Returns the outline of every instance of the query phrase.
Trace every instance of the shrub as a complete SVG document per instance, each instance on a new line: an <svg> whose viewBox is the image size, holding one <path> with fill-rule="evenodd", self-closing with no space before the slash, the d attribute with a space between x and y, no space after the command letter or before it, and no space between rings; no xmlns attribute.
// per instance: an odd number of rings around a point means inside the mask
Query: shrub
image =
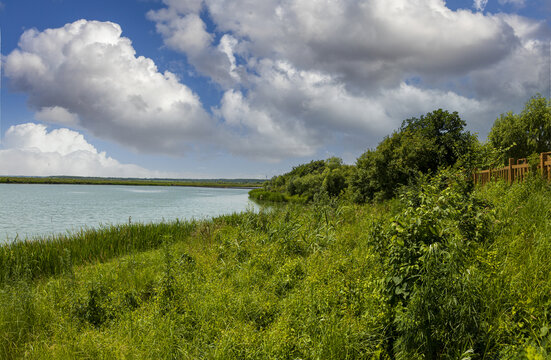
<svg viewBox="0 0 551 360"><path fill-rule="evenodd" d="M463 178L444 171L433 178L423 177L418 187L412 188L400 197L405 208L385 227L379 227L379 233L374 233L372 239L382 251L387 273L384 283L388 302L392 309L389 319L387 348L389 353L397 353L402 358L413 358L422 357L427 359L448 358L459 358L467 349L479 354L485 350L480 342L483 307L481 290L484 285L478 274L475 252L488 237L489 220L482 203L473 196Z"/></svg>

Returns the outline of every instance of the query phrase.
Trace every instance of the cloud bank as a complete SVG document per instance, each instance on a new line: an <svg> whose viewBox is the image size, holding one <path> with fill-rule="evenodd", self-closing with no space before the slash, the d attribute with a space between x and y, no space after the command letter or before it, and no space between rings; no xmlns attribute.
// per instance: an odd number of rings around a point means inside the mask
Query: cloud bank
<svg viewBox="0 0 551 360"><path fill-rule="evenodd" d="M280 156L307 155L335 141L359 147L374 146L380 139L398 126L403 119L440 108L458 111L469 123L472 130L485 134L499 113L520 107L529 97L547 89L545 37L550 33L544 23L514 15L500 14L484 14L466 9L451 11L442 0L406 0L332 1L320 0L305 2L271 0L262 2L206 0L187 7L185 1L167 0L165 9L149 13L167 47L184 54L197 71L227 89L217 113L231 128L238 123L243 130L263 139L262 144L287 140L291 141ZM200 14L208 13L218 35L224 34L217 44ZM176 24L193 17L197 32ZM258 146L248 140L245 147L236 148L231 151L245 153ZM199 43L178 40L192 34L204 40ZM477 10L484 10L487 1L475 1ZM277 152L275 147L265 146L257 151ZM220 69L226 69L227 78L218 75ZM203 57L212 58L213 64L202 61ZM232 40L229 45L223 41L227 36Z"/></svg>
<svg viewBox="0 0 551 360"><path fill-rule="evenodd" d="M80 176L121 177L163 177L167 174L148 170L132 164L122 164L112 158L107 156L105 152L98 152L96 148L85 140L80 133L64 128L48 131L45 125L29 123L10 127L6 132L4 140L4 149L0 149L0 169L2 169L2 175L27 176L48 176L57 175Z"/></svg>
<svg viewBox="0 0 551 360"><path fill-rule="evenodd" d="M28 104L37 111L37 119L68 125L78 125L88 130L96 136L115 141L139 151L173 154L182 154L192 142L200 141L210 135L213 125L196 94L180 82L176 76L169 72L160 73L152 60L136 55L130 40L120 35L122 31L119 25L109 22L79 20L60 28L42 31L26 30L21 37L18 48L6 57L5 72L13 89L28 94Z"/></svg>
<svg viewBox="0 0 551 360"><path fill-rule="evenodd" d="M459 112L473 130L484 136L499 113L519 109L528 98L548 88L546 36L550 33L545 23L515 15L482 13L487 1L474 1L475 12L470 9L450 10L443 0L286 1L276 0L253 2L246 0L163 0L164 8L147 14L167 48L182 54L191 68L223 91L221 102L206 110L196 93L170 72L161 73L152 60L136 55L130 40L122 35L121 28L115 23L81 20L57 29L25 31L17 48L6 58L6 73L14 90L27 93L38 120L86 129L96 136L116 141L139 151L177 155L213 148L241 156L266 161L314 155L329 147L358 152L374 146L404 119L441 108Z"/></svg>

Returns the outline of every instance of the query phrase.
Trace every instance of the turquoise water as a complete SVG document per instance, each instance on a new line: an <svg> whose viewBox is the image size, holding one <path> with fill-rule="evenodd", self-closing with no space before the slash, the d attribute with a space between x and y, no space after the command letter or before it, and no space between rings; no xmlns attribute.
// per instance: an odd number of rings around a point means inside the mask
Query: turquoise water
<svg viewBox="0 0 551 360"><path fill-rule="evenodd" d="M225 189L186 187L132 186L100 185L47 185L25 184L0 184L0 242L78 231L82 228L91 228L103 225L119 224L131 222L158 222L179 219L200 219L255 208L254 204L248 198L248 189Z"/></svg>

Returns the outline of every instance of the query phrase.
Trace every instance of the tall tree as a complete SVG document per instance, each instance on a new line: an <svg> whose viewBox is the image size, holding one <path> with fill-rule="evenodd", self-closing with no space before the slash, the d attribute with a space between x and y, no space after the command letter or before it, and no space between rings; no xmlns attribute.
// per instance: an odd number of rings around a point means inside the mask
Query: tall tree
<svg viewBox="0 0 551 360"><path fill-rule="evenodd" d="M418 118L413 118L405 120L399 130L384 139L375 150L369 150L359 157L357 161L357 172L353 180L352 185L356 201L363 202L374 199L384 199L393 197L400 186L409 184L419 173L433 173L440 167L454 165L459 159L467 154L476 140L475 136L464 130L465 124L456 111L452 113L439 109Z"/></svg>
<svg viewBox="0 0 551 360"><path fill-rule="evenodd" d="M504 149L504 159L511 158L524 158L536 153L551 151L551 103L544 97L537 95L529 100L520 114L514 114L510 112L506 114L502 114L495 122L488 136L490 142L496 149Z"/></svg>

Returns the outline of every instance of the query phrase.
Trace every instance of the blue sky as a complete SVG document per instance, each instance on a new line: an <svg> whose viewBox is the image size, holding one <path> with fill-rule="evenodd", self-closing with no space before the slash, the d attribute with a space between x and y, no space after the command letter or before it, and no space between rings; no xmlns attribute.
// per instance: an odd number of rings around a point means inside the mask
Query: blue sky
<svg viewBox="0 0 551 360"><path fill-rule="evenodd" d="M2 66L0 175L58 175L209 178L270 177L303 162L337 155L350 163L399 126L402 120L440 108L458 112L471 130L484 139L495 118L505 111L519 111L531 96L549 91L550 0L505 0L447 1L435 0L295 1L267 0L262 2L213 0L0 0L0 24L2 32Z"/></svg>

